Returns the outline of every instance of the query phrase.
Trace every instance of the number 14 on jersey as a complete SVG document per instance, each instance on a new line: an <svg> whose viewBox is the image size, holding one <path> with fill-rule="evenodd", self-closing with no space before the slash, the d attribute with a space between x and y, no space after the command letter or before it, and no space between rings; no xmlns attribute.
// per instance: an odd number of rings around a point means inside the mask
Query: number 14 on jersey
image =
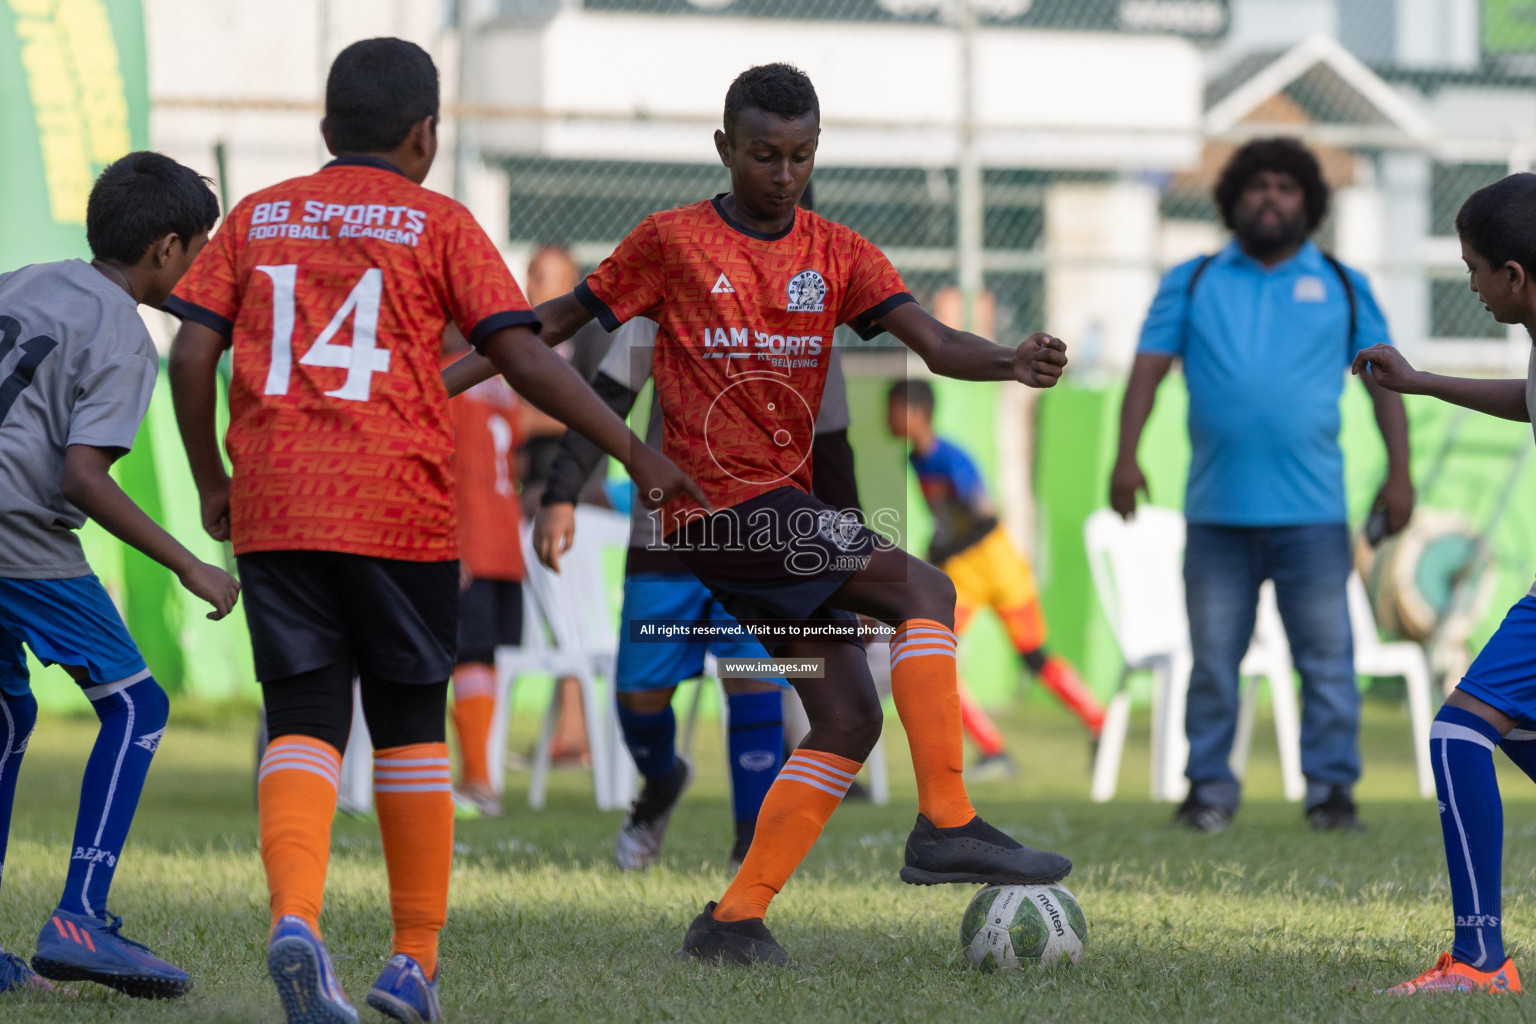
<svg viewBox="0 0 1536 1024"><path fill-rule="evenodd" d="M339 388L325 392L326 396L351 401L369 401L373 373L389 372L391 351L377 347L377 328L383 285L382 269L367 269L324 330L299 361L303 365L347 370L346 378ZM268 275L273 284L271 361L265 387L265 395L284 395L288 393L292 373L293 345L296 317L297 264L258 266L256 270ZM332 342L350 316L352 322L350 346Z"/></svg>

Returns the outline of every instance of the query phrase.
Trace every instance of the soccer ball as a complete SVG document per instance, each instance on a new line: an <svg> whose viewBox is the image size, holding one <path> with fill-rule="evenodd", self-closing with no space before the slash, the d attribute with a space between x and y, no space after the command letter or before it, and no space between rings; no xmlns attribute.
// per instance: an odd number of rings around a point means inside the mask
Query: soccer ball
<svg viewBox="0 0 1536 1024"><path fill-rule="evenodd" d="M1083 911L1073 895L1060 885L1006 885L984 887L971 901L964 914L961 929L961 942L968 965L980 970L1012 969L1036 963L1049 965L1065 958L1075 965L1081 961L1087 929Z"/></svg>

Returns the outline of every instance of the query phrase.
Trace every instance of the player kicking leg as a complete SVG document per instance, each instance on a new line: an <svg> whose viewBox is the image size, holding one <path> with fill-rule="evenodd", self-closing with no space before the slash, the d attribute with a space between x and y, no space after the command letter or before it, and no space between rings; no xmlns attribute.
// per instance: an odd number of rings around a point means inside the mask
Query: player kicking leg
<svg viewBox="0 0 1536 1024"><path fill-rule="evenodd" d="M859 611L894 626L893 695L907 732L919 785L919 817L907 847L903 878L914 883L1051 881L1070 870L1067 858L1026 848L976 817L961 781L961 728L954 662L954 588L938 570L885 545L856 520L811 497L809 454L835 327L845 323L869 338L888 330L917 353L934 373L972 380L1014 380L1036 388L1054 385L1067 361L1062 342L1039 333L1012 350L942 325L919 307L884 254L854 232L795 206L812 173L820 130L818 102L808 77L785 64L750 68L731 85L715 147L731 176L732 191L713 200L650 215L574 293L540 305L543 341L556 344L595 315L610 330L641 313L656 318L663 334L653 370L666 422L667 449L699 479L717 512L714 516L682 499L663 508L664 536L731 615L744 624L821 622L844 636ZM690 956L743 962L786 959L763 928L761 913L811 846L880 732L880 712L862 651L838 640L788 641L785 654L828 658L826 683L797 685L812 720L811 736L787 762L764 801L756 838L727 896L697 919L683 947ZM466 358L443 374L461 388L489 371Z"/></svg>
<svg viewBox="0 0 1536 1024"><path fill-rule="evenodd" d="M1431 724L1430 750L1450 879L1454 924L1454 946L1423 974L1385 990L1392 995L1444 992L1521 992L1520 974L1506 952L1502 935L1502 806L1493 757L1499 748L1529 776L1536 777L1536 590L1515 603ZM1536 174L1514 174L1473 194L1460 209L1455 222L1472 288L1499 323L1522 325L1536 342ZM1462 379L1415 371L1395 348L1379 345L1358 353L1351 370L1370 374L1377 385L1394 392L1427 395L1493 416L1527 423L1536 417L1536 353L1527 380Z"/></svg>

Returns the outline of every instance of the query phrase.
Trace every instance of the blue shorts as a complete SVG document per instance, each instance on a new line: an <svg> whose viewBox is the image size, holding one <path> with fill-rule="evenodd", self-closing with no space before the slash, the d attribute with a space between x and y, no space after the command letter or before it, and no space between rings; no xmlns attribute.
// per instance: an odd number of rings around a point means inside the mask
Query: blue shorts
<svg viewBox="0 0 1536 1024"><path fill-rule="evenodd" d="M44 665L58 664L85 667L90 685L115 683L146 672L147 668L122 619L97 576L91 575L68 579L21 580L0 578L0 691L17 697L31 692L24 643Z"/></svg>
<svg viewBox="0 0 1536 1024"><path fill-rule="evenodd" d="M695 577L687 573L646 572L625 577L615 683L617 691L626 693L668 688L701 675L707 653L719 658L767 658L764 647L734 620ZM630 638L630 622L635 619L669 619L707 622L721 628L735 627L741 639L635 641Z"/></svg>
<svg viewBox="0 0 1536 1024"><path fill-rule="evenodd" d="M1516 720L1525 728L1536 728L1536 598L1526 596L1513 605L1498 628L1468 669L1458 688Z"/></svg>

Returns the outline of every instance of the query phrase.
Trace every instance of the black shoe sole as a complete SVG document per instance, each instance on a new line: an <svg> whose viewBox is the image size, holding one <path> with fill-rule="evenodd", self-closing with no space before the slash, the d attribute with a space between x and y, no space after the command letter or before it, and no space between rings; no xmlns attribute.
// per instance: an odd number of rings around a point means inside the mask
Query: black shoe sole
<svg viewBox="0 0 1536 1024"><path fill-rule="evenodd" d="M1059 882L1070 874L1070 865L1065 871L1031 876L1021 874L932 871L911 866L904 866L898 875L903 883L926 886L949 884L1018 885L1044 885Z"/></svg>
<svg viewBox="0 0 1536 1024"><path fill-rule="evenodd" d="M355 1012L350 1016L336 1010L322 999L308 995L320 989L320 963L312 947L301 939L289 938L278 942L269 948L267 960L269 974L278 992L288 1024L356 1024L358 1019Z"/></svg>
<svg viewBox="0 0 1536 1024"><path fill-rule="evenodd" d="M187 994L193 987L191 980L181 982L149 976L114 975L91 971L74 965L42 958L34 957L31 962L34 972L50 981L73 982L86 981L103 985L134 998L147 999L173 999Z"/></svg>
<svg viewBox="0 0 1536 1024"><path fill-rule="evenodd" d="M367 1005L388 1018L412 1024L422 1024L429 1019L424 1018L409 1005L394 997L382 992L371 991L366 998Z"/></svg>

